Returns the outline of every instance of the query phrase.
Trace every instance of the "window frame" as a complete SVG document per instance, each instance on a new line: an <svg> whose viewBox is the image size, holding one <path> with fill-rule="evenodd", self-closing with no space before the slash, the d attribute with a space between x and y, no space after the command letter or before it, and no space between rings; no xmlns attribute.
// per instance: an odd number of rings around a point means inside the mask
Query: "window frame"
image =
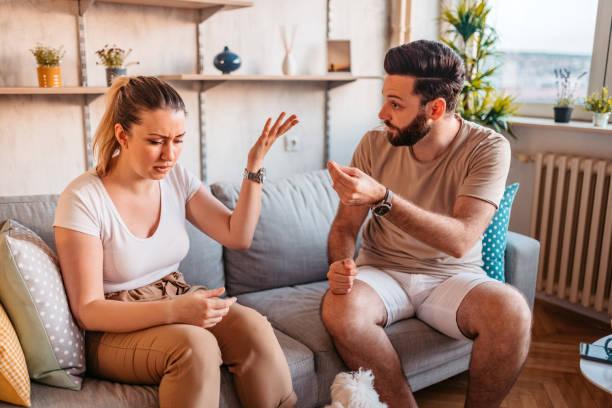
<svg viewBox="0 0 612 408"><path fill-rule="evenodd" d="M588 95L604 86L607 86L612 93L612 1L604 0L598 0L596 23L591 60L591 65L589 74ZM519 101L520 106L516 116L549 118L553 118L553 111L554 103L546 103L524 102ZM572 115L572 120L591 120L592 114L584 110L584 105L581 103L576 105ZM454 0L439 0L440 10L454 2ZM441 36L446 30L444 24L440 24L439 31ZM581 100L586 95L577 95Z"/></svg>

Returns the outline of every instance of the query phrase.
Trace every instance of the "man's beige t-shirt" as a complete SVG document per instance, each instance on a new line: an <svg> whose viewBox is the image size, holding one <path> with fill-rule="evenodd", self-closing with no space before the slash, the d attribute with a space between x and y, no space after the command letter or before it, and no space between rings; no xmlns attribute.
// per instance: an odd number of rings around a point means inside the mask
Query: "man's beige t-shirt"
<svg viewBox="0 0 612 408"><path fill-rule="evenodd" d="M433 161L423 162L417 160L409 146L394 147L388 140L385 130L381 128L369 131L360 142L353 156L351 165L360 169L390 189L397 195L410 201L421 208L441 215L452 216L455 202L458 196L470 196L489 202L497 208L503 195L511 158L509 143L503 136L489 129L457 117L461 122L460 129L449 147ZM356 262L358 266L367 265L407 272L449 276L462 272L485 273L482 269L482 238L466 255L458 259L442 252L414 238L383 217L372 216L364 227L362 245Z"/></svg>

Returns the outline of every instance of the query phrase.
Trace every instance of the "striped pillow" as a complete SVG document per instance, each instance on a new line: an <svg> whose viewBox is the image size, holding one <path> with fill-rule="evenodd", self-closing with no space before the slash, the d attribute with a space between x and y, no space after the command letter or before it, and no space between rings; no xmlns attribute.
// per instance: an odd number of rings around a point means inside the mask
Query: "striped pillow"
<svg viewBox="0 0 612 408"><path fill-rule="evenodd" d="M30 381L24 355L17 336L11 323L7 315L0 304L0 401L8 402L13 404L30 407Z"/></svg>

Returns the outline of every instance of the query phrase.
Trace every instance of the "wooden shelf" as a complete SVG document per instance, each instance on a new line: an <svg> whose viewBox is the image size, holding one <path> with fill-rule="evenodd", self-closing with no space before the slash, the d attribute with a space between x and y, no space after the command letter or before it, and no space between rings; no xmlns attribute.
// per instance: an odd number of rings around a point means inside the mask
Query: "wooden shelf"
<svg viewBox="0 0 612 408"><path fill-rule="evenodd" d="M104 94L109 89L106 87L59 87L51 88L29 87L0 87L0 95L67 95L90 94Z"/></svg>
<svg viewBox="0 0 612 408"><path fill-rule="evenodd" d="M360 79L382 79L382 77L376 76L354 76L350 74L340 74L314 75L238 75L228 74L224 75L214 74L192 74L170 75L160 75L159 78L167 80L184 81L274 81L297 82L351 82Z"/></svg>
<svg viewBox="0 0 612 408"><path fill-rule="evenodd" d="M177 8L198 9L205 9L215 7L222 7L225 9L231 9L249 7L253 6L253 1L233 0L85 0L89 1L89 5L95 2L127 4L134 5L156 6Z"/></svg>

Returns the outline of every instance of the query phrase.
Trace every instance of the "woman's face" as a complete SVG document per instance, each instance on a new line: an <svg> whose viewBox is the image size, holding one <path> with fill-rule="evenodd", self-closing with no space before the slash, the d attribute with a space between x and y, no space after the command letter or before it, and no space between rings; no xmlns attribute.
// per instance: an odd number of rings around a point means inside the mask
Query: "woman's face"
<svg viewBox="0 0 612 408"><path fill-rule="evenodd" d="M131 169L142 178L154 179L158 180L164 178L174 166L179 157L182 150L185 131L185 113L181 111L160 109L152 111L143 111L140 116L141 124L133 124L127 135L119 124L115 125L115 134L122 147L120 155L122 160L126 160Z"/></svg>

